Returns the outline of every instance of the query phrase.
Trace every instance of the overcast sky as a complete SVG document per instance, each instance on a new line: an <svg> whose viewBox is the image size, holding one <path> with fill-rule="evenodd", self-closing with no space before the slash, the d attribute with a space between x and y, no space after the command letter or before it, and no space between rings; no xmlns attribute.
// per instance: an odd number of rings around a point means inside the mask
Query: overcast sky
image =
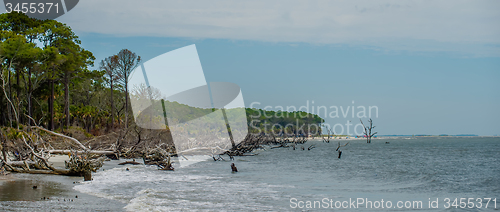
<svg viewBox="0 0 500 212"><path fill-rule="evenodd" d="M196 44L207 80L233 82L240 85L247 107L253 102L260 102L262 106L302 106L315 100L315 106L379 106L379 116L375 120L380 134L459 134L500 135L500 82L500 1L389 1L385 0L343 1L286 0L280 1L258 0L248 1L210 0L191 1L83 0L72 10L58 19L72 27L82 40L82 45L94 53L98 61L123 49L127 48L141 55L146 61L158 55L191 44ZM360 121L355 118L326 118L331 125L351 121L355 124Z"/></svg>
<svg viewBox="0 0 500 212"><path fill-rule="evenodd" d="M478 55L500 55L500 1L466 1L462 0L444 1L375 1L371 0L357 1L324 1L306 0L302 1L292 0L275 1L261 0L246 1L212 0L187 1L121 0L117 1L105 0L86 0L80 2L74 10L59 19L69 24L78 31L107 34L117 36L148 36L171 37L212 38L284 42L302 42L316 44L337 44L366 45L397 50L412 50L456 51Z"/></svg>

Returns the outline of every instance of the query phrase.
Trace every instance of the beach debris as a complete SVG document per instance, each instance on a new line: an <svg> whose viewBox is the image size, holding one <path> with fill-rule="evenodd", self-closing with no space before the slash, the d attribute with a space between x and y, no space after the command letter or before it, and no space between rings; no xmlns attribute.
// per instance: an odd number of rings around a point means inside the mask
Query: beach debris
<svg viewBox="0 0 500 212"><path fill-rule="evenodd" d="M257 149L264 149L263 145L278 145L270 148L272 149L277 148L286 148L291 147L287 144L291 144L292 147L298 144L303 144L307 141L307 137L303 136L293 136L287 137L283 134L281 137L277 137L272 133L268 135L262 134L256 135L252 134L248 134L243 141L239 143L229 150L219 155L228 155L230 158L236 156L254 156L258 154L252 154L251 152Z"/></svg>
<svg viewBox="0 0 500 212"><path fill-rule="evenodd" d="M171 158L171 154L165 150L159 147L157 147L157 148L149 150L147 152L143 158L144 164L147 165L155 165L157 166L159 170L163 170L174 171L174 167L172 165Z"/></svg>
<svg viewBox="0 0 500 212"><path fill-rule="evenodd" d="M280 148L288 148L289 146L285 143L283 143L278 146L271 147L271 149Z"/></svg>
<svg viewBox="0 0 500 212"><path fill-rule="evenodd" d="M237 168L233 162L231 165L232 172L238 172Z"/></svg>
<svg viewBox="0 0 500 212"><path fill-rule="evenodd" d="M340 142L338 142L338 146L336 150L337 151L339 151L340 147L344 147L348 145L350 142L345 143L347 144L341 145Z"/></svg>
<svg viewBox="0 0 500 212"><path fill-rule="evenodd" d="M308 148L308 151L316 147L314 145L310 145Z"/></svg>
<svg viewBox="0 0 500 212"><path fill-rule="evenodd" d="M330 142L330 138L334 135L333 130L332 130L329 128L327 128L328 133L325 139L324 135L322 138L324 143L328 143Z"/></svg>
<svg viewBox="0 0 500 212"><path fill-rule="evenodd" d="M295 150L296 146L296 144L305 144L303 143L307 142L307 138L303 136L284 137L280 137L276 138L276 136L272 135L271 134L270 138L267 138L267 143L264 136L263 140L264 138L264 144L268 145L271 144L280 144L277 146L271 147L271 149L280 148L287 148L292 147L293 150ZM287 144L291 144L290 146Z"/></svg>
<svg viewBox="0 0 500 212"><path fill-rule="evenodd" d="M12 145L10 150L15 157L15 161L7 161L1 166L11 172L38 174L50 174L74 176L83 176L86 181L91 179L91 172L94 172L102 166L103 158L98 155L100 154L92 154L100 151L89 150L91 149L83 145L76 139L62 134L53 132L38 126L26 127L16 129L11 128L11 133L14 135L11 141L13 144L17 143L16 147ZM58 150L48 149L43 135L48 134L46 133L73 141L68 148L73 148L75 147L83 149L79 151L75 150ZM52 154L67 154L70 158L69 162L65 160L65 169L55 168L48 161ZM29 119L36 123L30 116L26 115ZM41 143L44 147L40 146Z"/></svg>
<svg viewBox="0 0 500 212"><path fill-rule="evenodd" d="M337 152L338 150L338 159L342 158L341 157L342 151L339 149L342 147L344 147L348 145L349 143L348 141L346 144L342 145L341 146L340 142L338 142L338 146L336 150Z"/></svg>
<svg viewBox="0 0 500 212"><path fill-rule="evenodd" d="M221 155L217 155L218 157L217 159L214 154L213 156L212 154L212 159L213 157L214 161L221 161L219 160L225 161L225 160Z"/></svg>
<svg viewBox="0 0 500 212"><path fill-rule="evenodd" d="M69 161L65 161L65 168L69 170L70 172L78 174L84 177L84 181L91 181L92 179L92 172L96 172L99 168L103 166L104 161L104 157L93 158L94 156L90 154L86 154L80 155L77 153L73 154L71 154L70 159Z"/></svg>
<svg viewBox="0 0 500 212"><path fill-rule="evenodd" d="M132 161L127 161L117 164L120 165L127 165L125 164L138 165L142 163L140 163L135 161L135 159Z"/></svg>

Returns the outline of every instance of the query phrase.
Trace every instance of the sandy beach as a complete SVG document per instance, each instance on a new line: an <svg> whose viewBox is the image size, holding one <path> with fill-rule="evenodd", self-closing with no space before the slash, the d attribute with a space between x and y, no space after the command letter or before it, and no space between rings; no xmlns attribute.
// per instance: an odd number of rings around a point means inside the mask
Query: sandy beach
<svg viewBox="0 0 500 212"><path fill-rule="evenodd" d="M117 201L93 196L76 191L72 188L83 181L83 177L74 177L53 175L31 174L10 173L4 176L0 176L0 208L4 211L123 211L124 204ZM64 161L68 159L68 156L63 155L51 158L50 161L56 167L64 167ZM114 161L102 168L110 168L117 165Z"/></svg>

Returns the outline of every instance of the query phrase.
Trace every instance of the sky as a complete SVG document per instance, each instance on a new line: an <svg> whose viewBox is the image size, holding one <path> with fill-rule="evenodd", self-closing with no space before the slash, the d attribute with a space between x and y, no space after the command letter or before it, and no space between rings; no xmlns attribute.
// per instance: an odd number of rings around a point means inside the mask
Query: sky
<svg viewBox="0 0 500 212"><path fill-rule="evenodd" d="M384 1L300 1L296 0L276 1L237 1L211 0L177 1L85 0L57 20L70 25L82 41L82 46L93 52L96 59L96 69L99 61L126 48L137 53L146 61L166 52L192 44L196 45L207 82L232 82L240 85L246 107L278 109L294 106L298 108L302 106L324 118L330 126L336 126L335 131L339 134L355 133L353 127L359 123L358 112L363 108L378 107L378 114L371 113L379 135L450 134L500 135L500 5L500 1ZM326 112L317 112L318 107L328 108ZM334 116L336 107L338 117ZM365 124L368 117L363 117Z"/></svg>

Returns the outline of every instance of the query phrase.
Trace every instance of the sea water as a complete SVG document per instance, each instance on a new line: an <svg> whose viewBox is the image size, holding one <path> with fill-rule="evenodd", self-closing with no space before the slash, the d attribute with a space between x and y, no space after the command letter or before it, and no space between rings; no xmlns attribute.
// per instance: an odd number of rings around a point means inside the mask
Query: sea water
<svg viewBox="0 0 500 212"><path fill-rule="evenodd" d="M329 144L316 139L307 142L295 149L284 148L257 150L258 155L254 156L235 157L235 161L216 161L209 159L173 171L160 171L154 166L126 166L108 169L94 174L93 181L81 183L75 186L75 190L95 196L118 201L125 204L124 210L133 211L175 211L184 210L207 211L289 211L300 210L389 211L416 210L450 211L465 205L459 201L466 203L465 210L479 211L500 210L500 205L492 200L496 198L500 203L500 137L405 137L399 138L375 139L368 145L365 140L331 140ZM341 147L342 155L340 160L336 151L338 144L350 143L345 147ZM231 173L230 163L235 163L239 172ZM313 149L307 150L310 145L315 145Z"/></svg>

